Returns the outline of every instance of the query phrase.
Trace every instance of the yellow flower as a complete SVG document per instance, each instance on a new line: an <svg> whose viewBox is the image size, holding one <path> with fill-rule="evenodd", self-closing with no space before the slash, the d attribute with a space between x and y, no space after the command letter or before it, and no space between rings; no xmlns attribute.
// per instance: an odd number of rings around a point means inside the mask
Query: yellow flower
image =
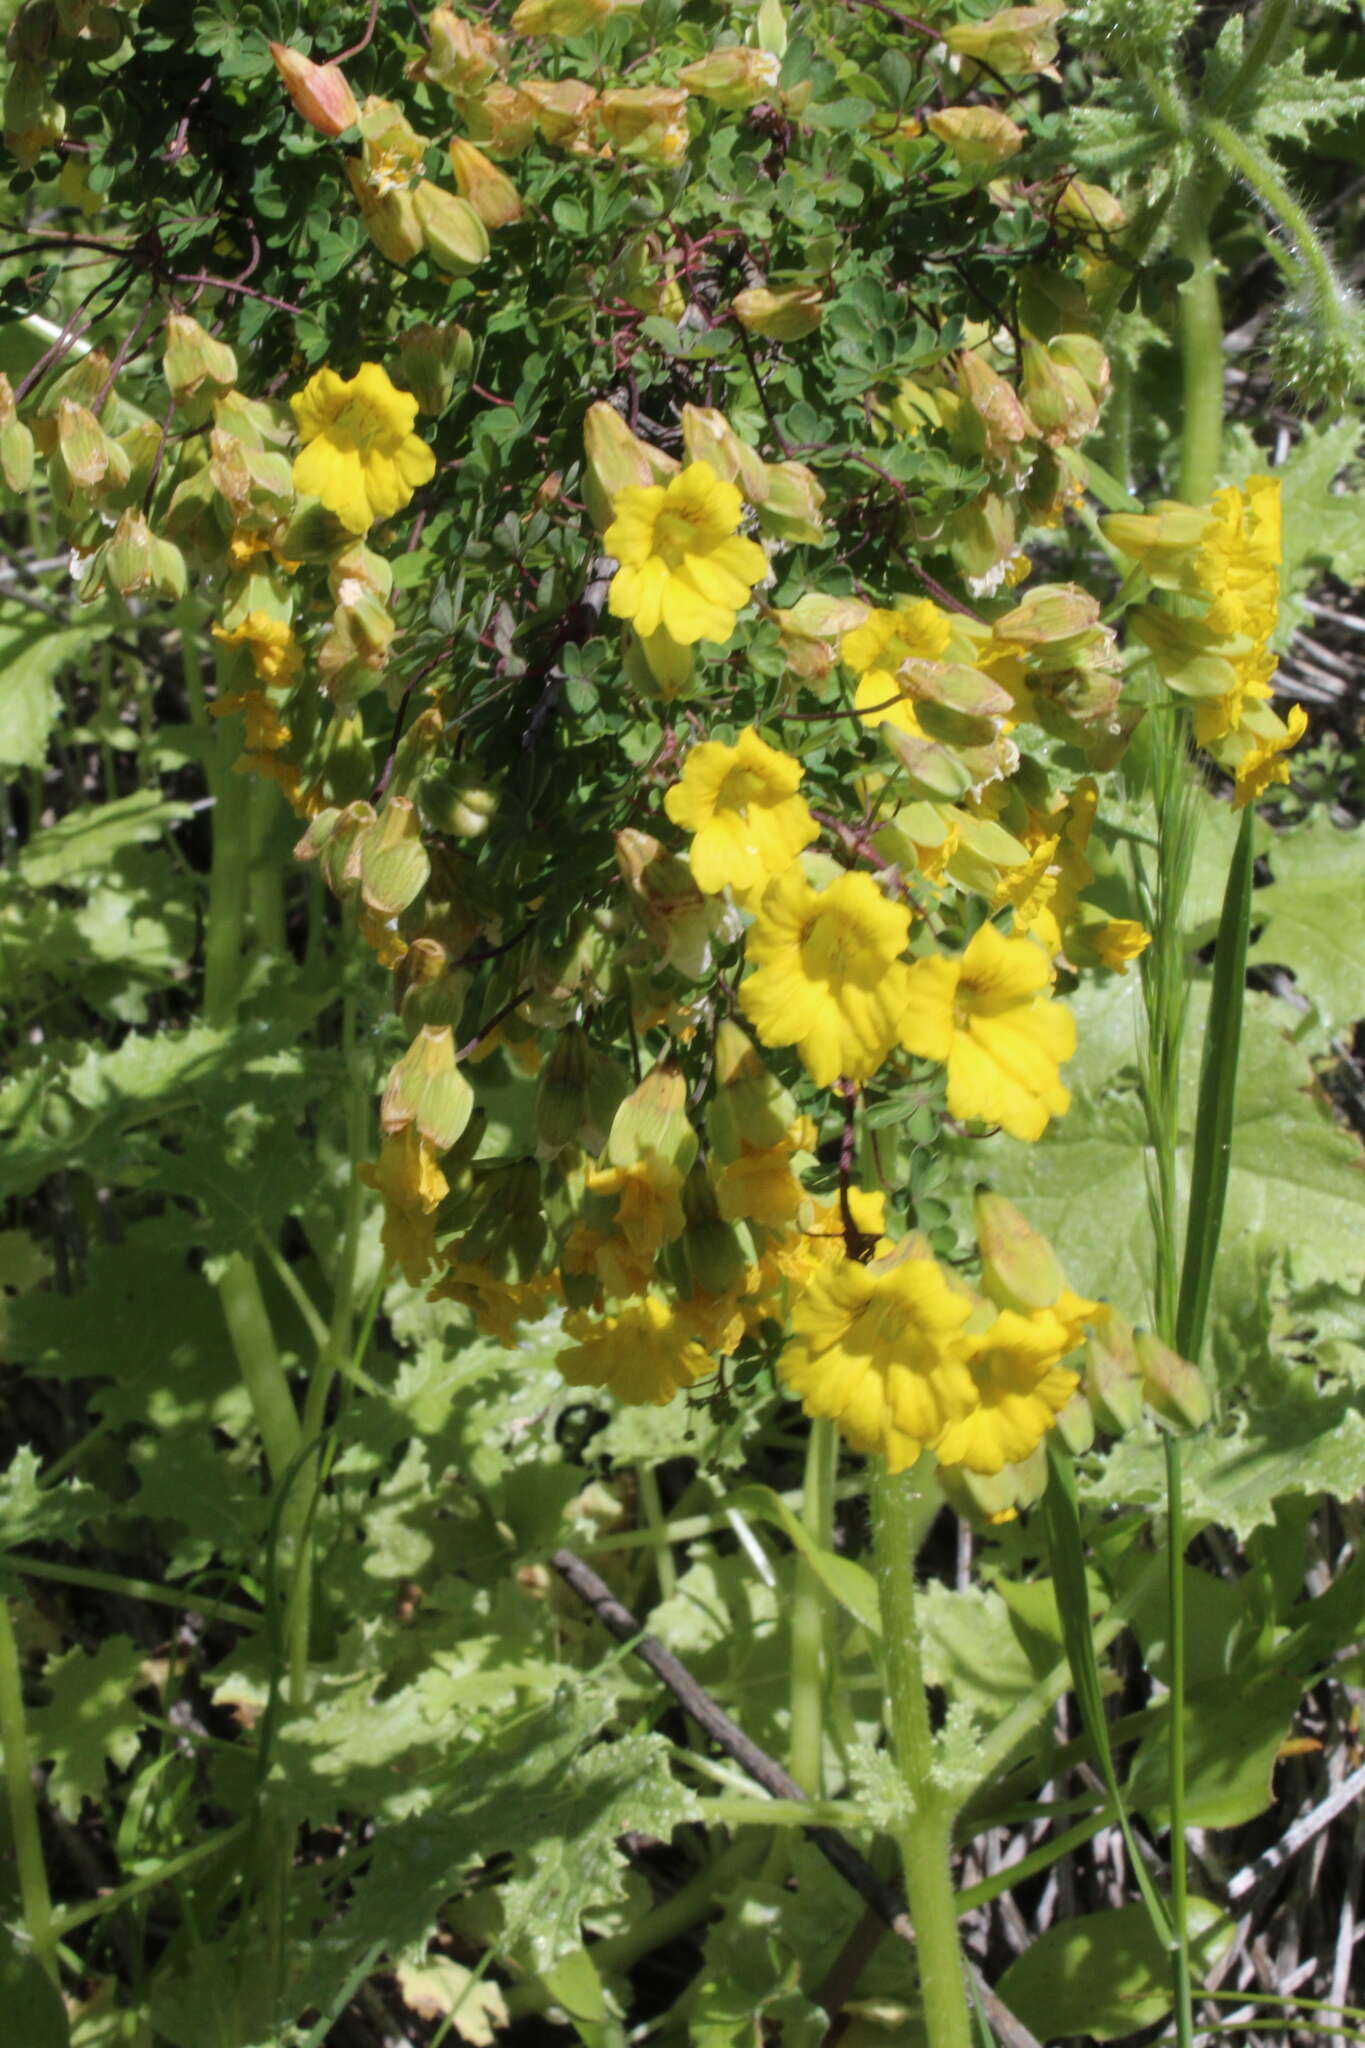
<svg viewBox="0 0 1365 2048"><path fill-rule="evenodd" d="M844 634L840 646L841 660L859 676L872 669L893 671L908 659L939 660L952 639L952 625L947 615L928 600L914 600L892 610L873 609L859 626Z"/></svg>
<svg viewBox="0 0 1365 2048"><path fill-rule="evenodd" d="M218 698L209 708L212 716L223 716L240 711L244 719L246 749L249 754L271 754L285 746L292 736L290 728L282 723L268 696L261 690L245 690Z"/></svg>
<svg viewBox="0 0 1365 2048"><path fill-rule="evenodd" d="M569 1386L605 1386L623 1403L663 1405L714 1369L711 1360L689 1334L677 1311L652 1295L616 1314L597 1317L573 1310L564 1317L564 1328L576 1341L556 1356L555 1364Z"/></svg>
<svg viewBox="0 0 1365 2048"><path fill-rule="evenodd" d="M257 678L266 685L288 686L293 681L301 662L302 657L288 622L274 618L262 610L252 609L240 624L228 630L215 623L212 628L213 637L226 647L244 646L249 650Z"/></svg>
<svg viewBox="0 0 1365 2048"><path fill-rule="evenodd" d="M617 1198L613 1229L624 1241L636 1261L650 1263L664 1245L681 1235L685 1222L681 1201L682 1176L676 1166L652 1151L633 1164L617 1167L594 1167L587 1172L586 1189L591 1196Z"/></svg>
<svg viewBox="0 0 1365 2048"><path fill-rule="evenodd" d="M1245 750L1225 758L1221 750L1216 753L1221 765L1232 767L1235 773L1234 809L1255 800L1274 784L1289 782L1289 765L1284 756L1297 744L1307 728L1307 715L1302 706L1293 705L1285 722L1267 709L1262 709L1252 730L1250 721L1245 722L1241 736Z"/></svg>
<svg viewBox="0 0 1365 2048"><path fill-rule="evenodd" d="M361 1181L381 1194L384 1205L382 1244L387 1262L398 1265L409 1282L415 1285L425 1277L435 1259L434 1214L450 1188L437 1162L436 1150L411 1122L396 1133L382 1136L378 1161L360 1164L356 1170Z"/></svg>
<svg viewBox="0 0 1365 2048"><path fill-rule="evenodd" d="M738 1156L715 1172L716 1197L721 1217L728 1222L744 1220L772 1228L790 1227L806 1197L806 1191L791 1169L792 1154L805 1143L805 1135L798 1127L776 1146L760 1149L742 1142Z"/></svg>
<svg viewBox="0 0 1365 2048"><path fill-rule="evenodd" d="M701 891L713 895L731 885L741 899L783 873L819 833L800 791L801 766L789 756L767 745L752 728L745 728L734 747L710 740L695 747L687 755L681 779L665 793L665 810L672 821L694 835L689 856L693 876Z"/></svg>
<svg viewBox="0 0 1365 2048"><path fill-rule="evenodd" d="M558 1290L557 1274L537 1275L523 1283L507 1283L496 1278L485 1263L461 1258L459 1243L444 1247L442 1253L451 1271L428 1293L427 1300L451 1299L471 1310L478 1329L507 1349L514 1349L518 1341L518 1327L522 1322L542 1320Z"/></svg>
<svg viewBox="0 0 1365 2048"><path fill-rule="evenodd" d="M1215 494L1196 566L1200 587L1212 599L1205 623L1224 636L1241 635L1264 644L1278 623L1281 546L1280 479L1257 475L1248 479L1244 489L1229 488Z"/></svg>
<svg viewBox="0 0 1365 2048"><path fill-rule="evenodd" d="M979 1403L978 1387L968 1364L972 1346L963 1329L973 1309L973 1298L931 1258L901 1249L866 1266L843 1257L818 1268L791 1311L791 1335L778 1361L779 1378L800 1398L806 1414L833 1418L854 1449L882 1455L893 1473L909 1466L953 1425L962 1422Z"/></svg>
<svg viewBox="0 0 1365 2048"><path fill-rule="evenodd" d="M1137 920L1107 919L1097 926L1084 927L1084 935L1090 947L1105 967L1121 975L1126 973L1127 963L1141 954L1151 942L1151 935Z"/></svg>
<svg viewBox="0 0 1365 2048"><path fill-rule="evenodd" d="M909 988L898 1026L902 1045L919 1057L948 1062L948 1109L953 1116L998 1124L1012 1136L1033 1141L1041 1136L1050 1118L1066 1112L1071 1096L1060 1080L1059 1067L1075 1050L1075 1021L1064 1005L1043 998L1053 979L1048 954L1031 939L1006 937L989 923L980 928L961 957L929 956L912 962L907 971Z"/></svg>
<svg viewBox="0 0 1365 2048"><path fill-rule="evenodd" d="M828 1088L840 1075L852 1082L865 1081L878 1069L894 1044L907 991L905 965L898 959L908 940L909 911L889 901L870 876L859 872L841 875L823 891L814 890L798 863L768 886L746 940L746 957L756 970L741 984L740 1003L766 1046L795 1045L813 1080Z"/></svg>
<svg viewBox="0 0 1365 2048"><path fill-rule="evenodd" d="M295 488L317 498L355 533L365 532L376 519L391 517L408 503L418 487L430 481L436 469L433 451L411 431L419 410L415 397L397 390L380 364L364 363L353 377L345 381L329 368L320 369L290 401L304 446L292 465Z"/></svg>
<svg viewBox="0 0 1365 2048"><path fill-rule="evenodd" d="M989 1475L1028 1456L1037 1447L1079 1384L1077 1375L1058 1363L1080 1342L1080 1332L1061 1313L1059 1308L1036 1310L1026 1315L1010 1309L1002 1310L988 1329L974 1339L971 1372L979 1398L973 1408L946 1428L934 1445L941 1464L964 1465L971 1471Z"/></svg>
<svg viewBox="0 0 1365 2048"><path fill-rule="evenodd" d="M768 572L762 548L737 534L744 502L736 485L720 479L707 463L693 463L664 485L629 486L615 494L613 520L604 537L604 549L620 563L609 590L610 615L632 622L640 636L648 638L662 626L672 640L686 647L704 639L723 643L734 631L737 611L748 603L753 585Z"/></svg>

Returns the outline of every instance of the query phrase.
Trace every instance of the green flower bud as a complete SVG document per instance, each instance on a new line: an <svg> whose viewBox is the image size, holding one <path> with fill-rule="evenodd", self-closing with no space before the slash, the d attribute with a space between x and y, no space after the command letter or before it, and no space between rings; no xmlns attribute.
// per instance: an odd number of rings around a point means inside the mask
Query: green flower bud
<svg viewBox="0 0 1365 2048"><path fill-rule="evenodd" d="M658 1061L614 1115L606 1153L611 1166L624 1167L638 1164L651 1156L673 1165L681 1173L686 1172L696 1155L699 1141L688 1120L686 1083L681 1068L670 1055Z"/></svg>
<svg viewBox="0 0 1365 2048"><path fill-rule="evenodd" d="M460 325L438 326L422 323L410 328L399 338L395 382L416 396L421 414L438 417L468 381L472 372L474 351L472 336Z"/></svg>
<svg viewBox="0 0 1365 2048"><path fill-rule="evenodd" d="M551 1153L558 1153L565 1145L576 1141L584 1120L588 1082L594 1055L585 1031L574 1023L557 1033L554 1044L538 1075L535 1096L535 1127L542 1146Z"/></svg>
<svg viewBox="0 0 1365 2048"><path fill-rule="evenodd" d="M384 1134L394 1134L414 1121L420 1134L444 1154L456 1143L468 1125L474 1106L473 1092L456 1059L451 1026L424 1025L408 1049L390 1071L380 1103L380 1124Z"/></svg>
<svg viewBox="0 0 1365 2048"><path fill-rule="evenodd" d="M1026 1314L1032 1310L1050 1307L1059 1299L1066 1284L1062 1268L1051 1246L1012 1203L984 1187L974 1195L974 1220L982 1270L982 1288L997 1306Z"/></svg>
<svg viewBox="0 0 1365 2048"><path fill-rule="evenodd" d="M780 288L756 287L739 293L732 302L732 311L746 331L785 343L803 338L818 330L823 317L822 295L819 285Z"/></svg>
<svg viewBox="0 0 1365 2048"><path fill-rule="evenodd" d="M122 595L128 596L148 586L152 580L152 536L146 520L140 512L129 509L121 514L105 553L105 571L109 581Z"/></svg>
<svg viewBox="0 0 1365 2048"><path fill-rule="evenodd" d="M414 900L426 882L429 871L429 858L420 838L420 821L412 802L401 797L389 798L376 824L365 830L360 855L361 895L366 907L382 918L396 916Z"/></svg>
<svg viewBox="0 0 1365 2048"><path fill-rule="evenodd" d="M476 1170L476 1208L458 1251L459 1258L485 1265L496 1280L511 1285L523 1284L539 1271L548 1233L543 1207L540 1168L534 1160L489 1163Z"/></svg>
<svg viewBox="0 0 1365 2048"><path fill-rule="evenodd" d="M171 312L167 319L163 369L168 387L189 424L200 425L210 417L213 400L234 386L239 372L233 349L211 337L198 322L185 315Z"/></svg>
<svg viewBox="0 0 1365 2048"><path fill-rule="evenodd" d="M1143 1414L1143 1389L1132 1327L1112 1310L1109 1316L1091 1329L1085 1346L1083 1384L1096 1423L1111 1435L1123 1435L1138 1424Z"/></svg>
<svg viewBox="0 0 1365 2048"><path fill-rule="evenodd" d="M1197 1367L1174 1352L1152 1333L1144 1331L1137 1334L1135 1342L1136 1356L1148 1405L1164 1420L1181 1430L1197 1430L1209 1421L1212 1413L1212 1399L1207 1383Z"/></svg>
<svg viewBox="0 0 1365 2048"><path fill-rule="evenodd" d="M34 438L30 430L18 417L11 387L7 377L0 372L0 473L9 489L16 494L26 491L32 479L34 463Z"/></svg>
<svg viewBox="0 0 1365 2048"><path fill-rule="evenodd" d="M748 1036L727 1017L717 1025L714 1046L714 1092L704 1114L709 1145L721 1162L727 1164L739 1157L743 1146L755 1151L768 1151L783 1141L799 1115L795 1099L764 1064Z"/></svg>
<svg viewBox="0 0 1365 2048"><path fill-rule="evenodd" d="M415 201L416 215L426 250L438 267L456 277L468 274L488 257L490 247L487 229L472 205L466 200L446 191L429 180L425 180L416 188Z"/></svg>

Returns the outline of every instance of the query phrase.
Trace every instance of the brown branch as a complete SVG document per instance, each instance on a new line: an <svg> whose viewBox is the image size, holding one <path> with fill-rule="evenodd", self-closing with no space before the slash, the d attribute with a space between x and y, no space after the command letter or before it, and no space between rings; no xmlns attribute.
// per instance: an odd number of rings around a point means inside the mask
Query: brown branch
<svg viewBox="0 0 1365 2048"><path fill-rule="evenodd" d="M553 1568L617 1641L626 1645L653 1672L715 1744L773 1797L806 1804L807 1794L779 1763L762 1751L712 1699L687 1670L614 1596L605 1582L570 1549L560 1547L549 1560ZM829 1826L813 1825L803 1831L885 1927L913 1948L914 1934L899 1890L883 1880L851 1842ZM1036 2039L996 1996L969 1960L967 1965L974 1991L1004 2048L1040 2048Z"/></svg>
<svg viewBox="0 0 1365 2048"><path fill-rule="evenodd" d="M371 0L367 25L362 37L357 43L333 58L327 60L330 64L338 65L363 52L371 42L376 26L379 0Z"/></svg>

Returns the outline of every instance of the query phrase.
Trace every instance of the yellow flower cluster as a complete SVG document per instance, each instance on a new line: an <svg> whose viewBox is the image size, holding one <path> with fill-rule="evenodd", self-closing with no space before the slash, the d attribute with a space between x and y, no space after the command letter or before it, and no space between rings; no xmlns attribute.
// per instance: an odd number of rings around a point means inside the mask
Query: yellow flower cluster
<svg viewBox="0 0 1365 2048"><path fill-rule="evenodd" d="M1173 690L1194 700L1195 738L1234 779L1234 806L1241 807L1290 775L1286 756L1306 730L1306 713L1296 704L1283 721L1269 706L1276 661L1269 648L1279 620L1281 545L1280 480L1253 475L1244 486L1220 490L1206 508L1167 502L1148 515L1113 515L1101 523L1114 547L1138 561L1156 587L1205 603L1201 616L1182 616L1152 607L1134 607L1127 620Z"/></svg>

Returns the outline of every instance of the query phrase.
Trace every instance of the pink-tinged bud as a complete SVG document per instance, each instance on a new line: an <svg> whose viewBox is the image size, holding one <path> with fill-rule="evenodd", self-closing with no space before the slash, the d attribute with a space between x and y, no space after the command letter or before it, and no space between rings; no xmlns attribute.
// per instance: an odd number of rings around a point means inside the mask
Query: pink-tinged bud
<svg viewBox="0 0 1365 2048"><path fill-rule="evenodd" d="M426 250L439 268L454 276L464 276L487 258L490 247L487 230L479 214L468 201L425 179L416 189L414 203Z"/></svg>
<svg viewBox="0 0 1365 2048"><path fill-rule="evenodd" d="M615 10L611 0L521 0L512 15L511 26L515 34L530 37L566 38L579 35L603 21Z"/></svg>
<svg viewBox="0 0 1365 2048"><path fill-rule="evenodd" d="M602 93L598 109L602 127L610 144L621 155L663 168L675 163L685 154L689 138L686 114L687 93L682 89L654 88L619 88Z"/></svg>
<svg viewBox="0 0 1365 2048"><path fill-rule="evenodd" d="M1148 1405L1161 1417L1181 1430L1195 1430L1207 1423L1212 1413L1212 1400L1208 1386L1198 1367L1179 1356L1150 1332L1140 1332L1135 1339L1136 1356Z"/></svg>
<svg viewBox="0 0 1365 2048"><path fill-rule="evenodd" d="M1011 1202L987 1189L979 1189L974 1197L974 1220L982 1267L982 1287L997 1306L1024 1314L1054 1305L1065 1287L1065 1275L1050 1244Z"/></svg>
<svg viewBox="0 0 1365 2048"><path fill-rule="evenodd" d="M470 23L448 6L437 6L428 19L430 47L422 68L427 76L457 95L473 93L496 77L505 63L505 47L501 39L483 23Z"/></svg>
<svg viewBox="0 0 1365 2048"><path fill-rule="evenodd" d="M962 170L970 176L991 175L1023 147L1025 131L997 109L985 106L948 107L925 118L925 127L952 152Z"/></svg>
<svg viewBox="0 0 1365 2048"><path fill-rule="evenodd" d="M592 148L588 132L589 117L599 98L594 89L582 81L569 79L554 81L527 78L521 81L520 92L533 105L535 124L542 138L548 145L582 153Z"/></svg>
<svg viewBox="0 0 1365 2048"><path fill-rule="evenodd" d="M268 46L295 111L319 133L334 138L356 123L359 117L358 105L340 68L332 64L317 65L302 53L273 42Z"/></svg>
<svg viewBox="0 0 1365 2048"><path fill-rule="evenodd" d="M812 285L781 288L756 287L740 292L732 302L732 311L746 331L777 341L788 342L804 338L818 329L824 316L820 288Z"/></svg>
<svg viewBox="0 0 1365 2048"><path fill-rule="evenodd" d="M678 83L694 94L726 110L745 110L773 97L778 85L781 68L780 58L767 50L733 46L710 52L707 56L683 67L677 74Z"/></svg>
<svg viewBox="0 0 1365 2048"><path fill-rule="evenodd" d="M988 460L1002 460L1017 444L1038 438L1038 430L1011 384L990 366L978 350L968 349L958 357L959 385L965 411L974 417L979 443Z"/></svg>
<svg viewBox="0 0 1365 2048"><path fill-rule="evenodd" d="M461 101L461 114L470 138L496 158L516 158L523 154L536 136L538 121L538 108L534 99L520 89L504 84L495 84L482 89L478 94Z"/></svg>
<svg viewBox="0 0 1365 2048"><path fill-rule="evenodd" d="M525 209L515 184L471 142L455 137L449 144L449 155L459 194L472 206L486 227L491 230L514 223L523 217Z"/></svg>

